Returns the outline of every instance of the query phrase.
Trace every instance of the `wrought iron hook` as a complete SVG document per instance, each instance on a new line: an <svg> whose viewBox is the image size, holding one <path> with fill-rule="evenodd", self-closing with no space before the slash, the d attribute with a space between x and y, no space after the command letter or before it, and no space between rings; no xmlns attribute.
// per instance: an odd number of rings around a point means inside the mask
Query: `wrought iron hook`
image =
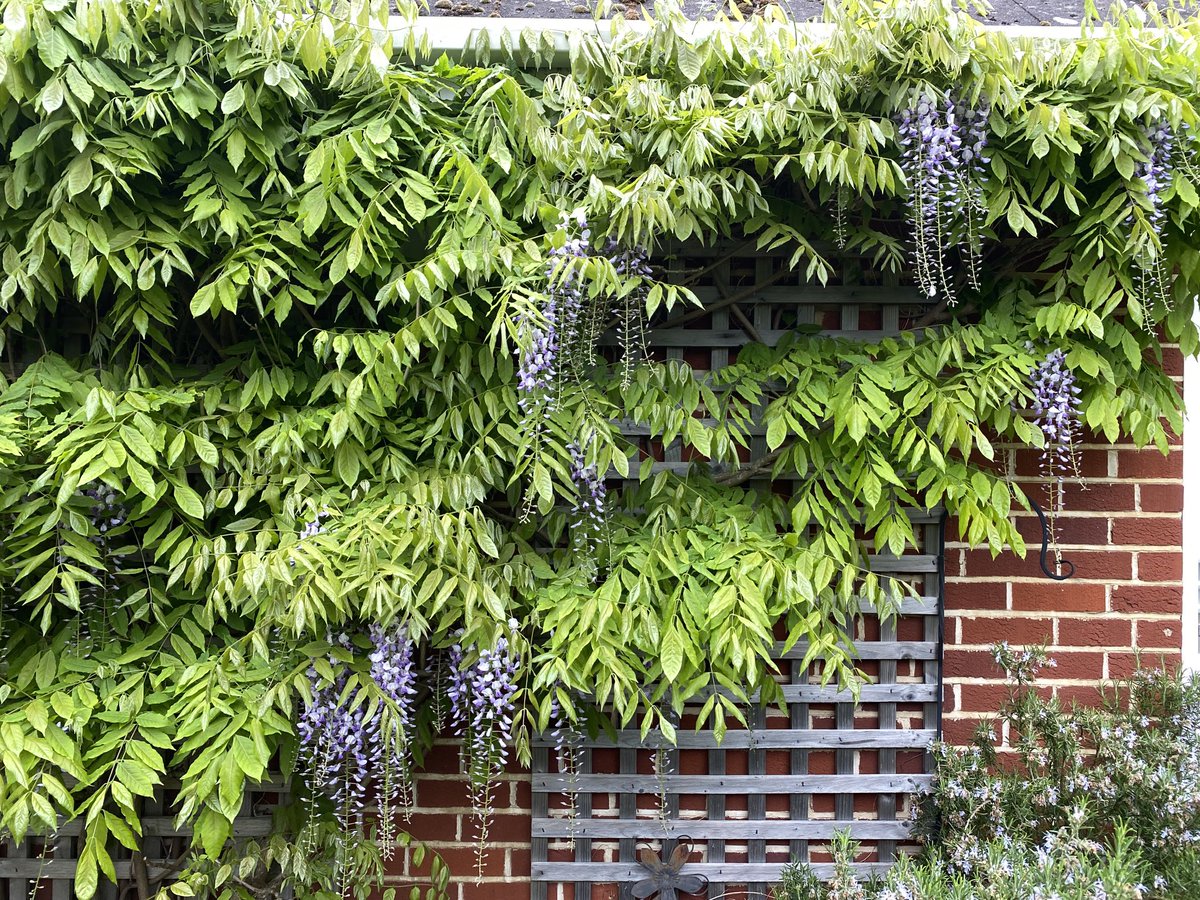
<svg viewBox="0 0 1200 900"><path fill-rule="evenodd" d="M1066 570L1064 574L1058 574L1050 569L1047 560L1051 535L1049 524L1044 512L1036 500L1030 497L1030 505L1039 518L1042 534L1040 557L1040 566L1046 577L1058 581L1067 580L1075 574L1076 568L1074 564L1059 557L1058 562L1060 567Z"/></svg>

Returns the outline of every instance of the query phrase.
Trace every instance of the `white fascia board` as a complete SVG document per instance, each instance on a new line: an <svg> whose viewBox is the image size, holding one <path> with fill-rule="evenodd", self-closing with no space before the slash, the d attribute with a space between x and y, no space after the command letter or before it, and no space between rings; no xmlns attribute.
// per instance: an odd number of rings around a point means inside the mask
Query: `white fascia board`
<svg viewBox="0 0 1200 900"><path fill-rule="evenodd" d="M427 39L430 52L435 57L444 53L454 56L481 43L485 34L492 50L501 50L504 35L515 36L524 33L548 34L554 38L556 53L567 53L571 40L588 35L607 40L619 33L647 33L655 24L642 20L566 18L484 18L445 16L419 16L414 20L392 15L389 26L398 47L409 38ZM985 26L980 29L1014 38L1034 38L1060 40L1076 40L1087 36L1080 26ZM701 20L690 23L690 33L697 39L719 31L737 32L761 27L761 22ZM833 25L821 22L770 25L812 35L826 35L832 32Z"/></svg>
<svg viewBox="0 0 1200 900"><path fill-rule="evenodd" d="M1184 667L1195 672L1200 670L1200 360L1190 356L1184 360L1184 399L1186 410L1183 438L1183 465L1184 495L1182 521L1183 589L1182 606L1182 662ZM1193 319L1200 327L1200 312Z"/></svg>

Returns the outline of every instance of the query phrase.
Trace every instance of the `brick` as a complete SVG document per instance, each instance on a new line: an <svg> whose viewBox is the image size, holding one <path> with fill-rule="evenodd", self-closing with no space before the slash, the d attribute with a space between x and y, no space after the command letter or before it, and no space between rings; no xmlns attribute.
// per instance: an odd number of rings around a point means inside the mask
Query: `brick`
<svg viewBox="0 0 1200 900"><path fill-rule="evenodd" d="M1047 580L1034 583L1016 582L1012 584L1013 610L1081 612L1103 612L1106 607L1106 587L1101 584L1075 583L1070 581L1056 582Z"/></svg>
<svg viewBox="0 0 1200 900"><path fill-rule="evenodd" d="M1180 614L1182 609L1182 586L1127 584L1125 585L1112 585L1111 604L1114 612L1128 612Z"/></svg>
<svg viewBox="0 0 1200 900"><path fill-rule="evenodd" d="M1181 646L1182 631L1180 622L1172 620L1137 620L1137 648L1142 649L1155 649L1178 650Z"/></svg>
<svg viewBox="0 0 1200 900"><path fill-rule="evenodd" d="M463 779L434 780L426 778L417 778L414 803L417 808L425 809L452 808L470 807L470 800L467 787L467 782ZM503 787L498 787L497 792L498 798L506 800Z"/></svg>
<svg viewBox="0 0 1200 900"><path fill-rule="evenodd" d="M1113 519L1112 528L1112 544L1117 545L1158 546L1180 546L1182 541L1182 522L1179 515L1147 518L1119 517Z"/></svg>
<svg viewBox="0 0 1200 900"><path fill-rule="evenodd" d="M1183 454L1181 450L1174 450L1165 455L1155 450L1118 450L1118 477L1125 479L1180 479L1183 474Z"/></svg>
<svg viewBox="0 0 1200 900"><path fill-rule="evenodd" d="M1180 376L1184 374L1184 360L1183 355L1180 349L1172 347L1163 347L1161 351L1162 355L1162 359L1161 366L1164 373L1173 376Z"/></svg>
<svg viewBox="0 0 1200 900"><path fill-rule="evenodd" d="M1066 709L1074 706L1097 706L1103 701L1104 695L1100 686L1086 686L1064 685L1055 687L1055 695Z"/></svg>
<svg viewBox="0 0 1200 900"><path fill-rule="evenodd" d="M460 774L460 763L457 745L446 743L439 741L426 752L421 762L421 770L428 773L441 774Z"/></svg>
<svg viewBox="0 0 1200 900"><path fill-rule="evenodd" d="M1173 669L1179 667L1181 660L1181 655L1177 652L1146 651L1140 654L1112 652L1108 653L1108 677L1113 679L1126 678L1133 674L1137 669Z"/></svg>
<svg viewBox="0 0 1200 900"><path fill-rule="evenodd" d="M489 840L502 843L521 843L529 840L531 830L530 815L526 813L514 813L510 814L495 815L489 827ZM472 823L466 822L468 826Z"/></svg>
<svg viewBox="0 0 1200 900"><path fill-rule="evenodd" d="M961 582L949 577L946 584L945 597L945 608L947 612L965 610L1005 609L1007 605L1007 584L1002 581Z"/></svg>
<svg viewBox="0 0 1200 900"><path fill-rule="evenodd" d="M1063 558L1075 564L1077 577L1090 579L1129 580L1132 576L1132 554L1126 551L1114 550L1100 550L1092 551L1071 549L1063 552ZM1005 553L992 560L989 551L966 551L966 574L976 576L992 575L1015 576L1035 576L1040 574L1037 558L1038 547L1031 547L1023 560L1014 553Z"/></svg>
<svg viewBox="0 0 1200 900"><path fill-rule="evenodd" d="M451 813L425 812L423 808L418 808L414 813L409 822L399 823L399 827L413 835L415 839L425 842L450 842L458 839L458 815Z"/></svg>
<svg viewBox="0 0 1200 900"><path fill-rule="evenodd" d="M991 653L986 650L964 650L948 645L944 652L944 663L943 668L944 676L947 681L957 678L995 678L999 674L999 670Z"/></svg>
<svg viewBox="0 0 1200 900"><path fill-rule="evenodd" d="M530 850L523 848L513 848L508 851L510 859L510 867L511 875L515 877L529 877L531 870L531 854ZM526 841L528 839L530 831L527 825L526 832Z"/></svg>
<svg viewBox="0 0 1200 900"><path fill-rule="evenodd" d="M1144 552L1137 555L1138 565L1138 581L1148 582L1180 581L1182 577L1182 557L1181 553L1159 552Z"/></svg>
<svg viewBox="0 0 1200 900"><path fill-rule="evenodd" d="M955 693L961 693L961 705L954 712L980 712L994 714L1009 697L1009 687L1001 682L996 684L967 684L957 685Z"/></svg>
<svg viewBox="0 0 1200 900"><path fill-rule="evenodd" d="M1104 546L1108 544L1108 519L1101 515L1090 514L1075 516L1059 516L1055 518L1054 527L1055 538L1061 545L1091 545ZM1040 523L1035 514L1018 516L1017 523L1018 530L1030 548L1034 549L1040 545L1042 534Z"/></svg>
<svg viewBox="0 0 1200 900"><path fill-rule="evenodd" d="M942 730L944 741L951 744L962 746L972 743L976 733L981 726L991 727L994 735L996 734L995 725L990 719L986 720L967 718L944 717Z"/></svg>
<svg viewBox="0 0 1200 900"><path fill-rule="evenodd" d="M528 900L530 893L530 888L527 882L512 881L499 883L491 882L476 884L472 875L471 879L460 882L463 900Z"/></svg>
<svg viewBox="0 0 1200 900"><path fill-rule="evenodd" d="M1108 477L1108 463L1109 451L1105 449L1085 449L1077 453L1079 475L1086 479ZM1021 448L1015 451L1015 473L1018 478L1030 479L1041 478L1043 474L1042 463L1042 454L1041 450Z"/></svg>
<svg viewBox="0 0 1200 900"><path fill-rule="evenodd" d="M1178 513L1182 511L1183 505L1183 484L1139 484L1140 510L1146 512L1167 512Z"/></svg>
<svg viewBox="0 0 1200 900"><path fill-rule="evenodd" d="M515 783L515 806L519 809L530 809L532 802L532 787L529 775Z"/></svg>
<svg viewBox="0 0 1200 900"><path fill-rule="evenodd" d="M1087 646L1128 647L1132 646L1132 622L1127 619L1119 619L1096 617L1084 619L1059 619L1058 644L1062 646Z"/></svg>
<svg viewBox="0 0 1200 900"><path fill-rule="evenodd" d="M1031 618L1013 615L997 618L964 618L960 619L963 644L990 644L1003 640L1016 644L1032 644L1051 643L1053 639L1053 618Z"/></svg>
<svg viewBox="0 0 1200 900"><path fill-rule="evenodd" d="M1048 679L1097 681L1103 678L1104 656L1103 651L1076 651L1055 649L1050 655L1055 660L1056 666L1043 671L1043 676Z"/></svg>
<svg viewBox="0 0 1200 900"><path fill-rule="evenodd" d="M1068 483L1066 487L1065 508L1072 511L1129 511L1134 509L1134 487L1133 483L1093 482L1083 485ZM1041 484L1021 483L1020 487L1046 508L1046 492Z"/></svg>

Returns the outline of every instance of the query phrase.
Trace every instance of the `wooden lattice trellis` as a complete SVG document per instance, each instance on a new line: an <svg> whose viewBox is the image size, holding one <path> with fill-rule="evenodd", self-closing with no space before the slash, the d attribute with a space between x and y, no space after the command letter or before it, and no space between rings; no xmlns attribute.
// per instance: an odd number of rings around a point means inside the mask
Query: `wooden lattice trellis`
<svg viewBox="0 0 1200 900"><path fill-rule="evenodd" d="M754 710L750 729L730 731L719 745L711 733L680 728L676 747L662 750L633 731L585 742L574 751L574 773L560 773L551 740L538 741L533 756L532 897L543 900L555 884L574 884L574 900L590 897L592 885L619 883L622 898L649 873L637 862L639 846L650 845L666 859L680 838L689 837L695 850L682 872L706 876L711 899L733 888L764 896L789 860L809 861L821 876L829 876L827 844L839 829L861 841L870 861L858 863L863 872L886 868L911 835L905 814L908 795L929 782L930 748L940 725L941 589L942 547L938 513L913 512L919 546L905 556L872 556L871 570L910 582L917 596L903 600L897 619L881 622L865 603L853 637L856 656L870 681L855 698L834 686L823 687L800 665L807 646L777 651L787 712ZM843 284L825 287L802 284L802 275L787 272L783 255L762 254L732 244L677 254L665 266L672 281L690 279L706 311L680 313L650 335L655 357L686 360L697 371L720 369L733 361L737 348L753 340L772 345L798 326L816 326L825 333L871 340L917 326L927 308L915 290L873 275L868 264L849 259L842 268ZM644 442L642 450L657 457L656 467L682 471L689 467L678 444L658 450ZM753 437L752 456L765 454L765 437ZM628 429L631 439L646 441L636 428Z"/></svg>
<svg viewBox="0 0 1200 900"><path fill-rule="evenodd" d="M143 830L142 855L136 856L115 842L110 847L118 881L113 883L101 878L96 900L135 900L152 896L177 873L185 862L192 839L192 829L178 827L168 810L177 792L177 785L171 784L143 802ZM64 824L54 836L32 835L19 842L7 836L0 844L0 900L68 900L75 896L74 883L81 828L79 821ZM271 832L274 809L283 802L287 787L277 782L267 782L246 791L241 814L234 820L232 835L240 839L264 838Z"/></svg>

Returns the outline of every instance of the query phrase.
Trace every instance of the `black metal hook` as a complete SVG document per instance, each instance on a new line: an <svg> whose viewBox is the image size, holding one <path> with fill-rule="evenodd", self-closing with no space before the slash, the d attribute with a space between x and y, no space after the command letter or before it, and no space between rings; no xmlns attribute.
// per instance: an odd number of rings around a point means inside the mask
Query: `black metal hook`
<svg viewBox="0 0 1200 900"><path fill-rule="evenodd" d="M1040 566L1046 577L1058 581L1067 580L1075 574L1076 568L1074 564L1060 558L1058 560L1059 566L1066 570L1066 574L1058 574L1049 568L1047 561L1051 536L1049 524L1044 512L1036 500L1030 497L1030 503L1033 510L1038 516L1042 532L1042 539L1040 557Z"/></svg>

